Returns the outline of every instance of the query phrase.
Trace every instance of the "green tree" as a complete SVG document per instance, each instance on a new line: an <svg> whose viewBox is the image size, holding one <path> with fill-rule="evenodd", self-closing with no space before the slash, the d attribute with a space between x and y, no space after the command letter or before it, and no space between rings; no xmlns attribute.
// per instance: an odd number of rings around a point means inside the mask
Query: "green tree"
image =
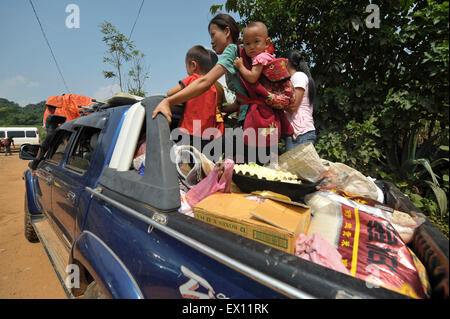
<svg viewBox="0 0 450 319"><path fill-rule="evenodd" d="M112 24L109 22L105 21L100 25L101 31L104 35L102 40L107 46L106 56L104 56L103 61L111 65L114 69L114 71L103 71L104 78L117 78L119 81L119 85L122 92L123 90L123 65L127 62L132 58L132 51L134 48L134 44Z"/></svg>
<svg viewBox="0 0 450 319"><path fill-rule="evenodd" d="M20 105L16 103L0 97L0 126L42 126L43 116L45 109L45 100L35 104L29 104L24 107L18 106Z"/></svg>
<svg viewBox="0 0 450 319"><path fill-rule="evenodd" d="M102 60L110 65L115 69L112 71L103 71L104 78L116 78L119 80L119 84L121 91L124 91L124 83L127 83L127 88L129 93L140 96L145 96L146 92L144 90L145 81L149 78L149 71L144 60L145 54L136 49L133 41L131 41L112 24L109 22L105 21L99 26L104 36L102 40L107 46L106 56ZM129 68L128 73L124 70L128 64L132 64ZM126 79L126 75L128 75L129 79Z"/></svg>
<svg viewBox="0 0 450 319"><path fill-rule="evenodd" d="M241 27L252 21L263 21L267 26L277 53L290 49L301 50L310 63L312 75L317 85L317 96L314 115L318 136L317 148L320 155L330 160L344 162L373 177L389 174L394 177L400 176L393 163L408 151L406 140L416 132L420 132L415 146L424 150L448 145L449 123L449 76L448 72L449 50L449 12L448 1L422 0L382 0L376 1L379 11L379 25L375 27L366 21L374 12L365 10L371 2L364 0L345 1L340 0L227 0L224 5L215 5L210 8L213 14L220 10L239 13ZM421 188L424 183L416 174L407 184ZM435 175L448 177L448 173L434 171ZM425 196L429 194L424 189L414 191Z"/></svg>
<svg viewBox="0 0 450 319"><path fill-rule="evenodd" d="M144 97L147 94L144 90L144 86L145 82L149 77L149 68L145 64L144 57L146 55L138 50L133 50L131 54L132 55L131 62L131 67L128 73L129 78L127 86L128 86L128 92L135 95Z"/></svg>
<svg viewBox="0 0 450 319"><path fill-rule="evenodd" d="M391 133L387 136L383 136L384 142L392 141L391 136L402 136L410 130L412 124L421 119L432 120L439 123L443 129L448 121L448 1L440 3L430 0L377 1L380 11L380 28L368 28L364 21L369 14L365 11L370 1L356 0L351 2L340 0L325 1L321 0L228 0L225 4L225 10L236 12L242 17L241 25L258 20L263 21L268 27L270 35L278 52L290 49L296 49L304 52L312 66L312 73L318 87L318 95L316 119L320 128L342 128L351 120L362 122L371 119L374 115L378 118L377 125L389 129ZM224 8L220 4L211 8L213 13Z"/></svg>

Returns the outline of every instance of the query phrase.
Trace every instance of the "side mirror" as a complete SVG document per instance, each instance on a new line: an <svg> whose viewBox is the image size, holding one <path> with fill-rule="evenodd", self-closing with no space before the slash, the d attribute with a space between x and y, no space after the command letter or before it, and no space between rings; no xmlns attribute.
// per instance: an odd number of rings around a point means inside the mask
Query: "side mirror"
<svg viewBox="0 0 450 319"><path fill-rule="evenodd" d="M34 160L37 158L38 154L41 149L41 145L29 144L23 144L20 149L19 158L23 160Z"/></svg>

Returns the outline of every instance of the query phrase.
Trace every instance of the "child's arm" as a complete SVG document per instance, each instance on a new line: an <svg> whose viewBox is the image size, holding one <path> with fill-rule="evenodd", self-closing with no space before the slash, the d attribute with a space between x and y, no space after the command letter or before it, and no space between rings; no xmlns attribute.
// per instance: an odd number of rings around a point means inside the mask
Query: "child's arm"
<svg viewBox="0 0 450 319"><path fill-rule="evenodd" d="M297 110L300 105L301 101L302 101L305 90L305 89L300 87L296 87L295 90L295 102L287 108L287 111L292 114L293 113Z"/></svg>
<svg viewBox="0 0 450 319"><path fill-rule="evenodd" d="M235 67L241 74L246 81L253 84L257 82L262 72L263 68L262 64L253 65L251 70L249 70L245 67L243 63L242 58L238 57L237 57L234 62Z"/></svg>
<svg viewBox="0 0 450 319"><path fill-rule="evenodd" d="M174 87L167 92L167 96L171 96L182 90L184 87L180 84L178 84L178 85Z"/></svg>
<svg viewBox="0 0 450 319"><path fill-rule="evenodd" d="M167 118L168 122L171 123L172 114L170 108L171 106L176 104L183 103L202 94L208 90L210 86L214 84L220 77L226 73L226 69L222 66L217 63L206 75L201 77L193 82L188 86L176 94L165 99L159 103L152 114L153 119L160 113Z"/></svg>
<svg viewBox="0 0 450 319"><path fill-rule="evenodd" d="M238 102L236 100L234 103L227 105L223 106L221 111L228 114L236 112L238 109L239 111L239 106L240 106Z"/></svg>

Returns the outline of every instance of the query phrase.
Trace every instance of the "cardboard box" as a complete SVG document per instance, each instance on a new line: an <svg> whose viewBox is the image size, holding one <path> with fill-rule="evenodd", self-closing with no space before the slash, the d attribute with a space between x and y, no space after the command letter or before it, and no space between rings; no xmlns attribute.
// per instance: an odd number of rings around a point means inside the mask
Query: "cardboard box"
<svg viewBox="0 0 450 319"><path fill-rule="evenodd" d="M289 253L294 255L295 249L295 242L300 233L306 233L309 227L311 211L309 207L304 205L293 205L248 194L220 193L216 193L209 196L197 204L194 208L194 217L208 223L233 232L247 238L255 240Z"/></svg>

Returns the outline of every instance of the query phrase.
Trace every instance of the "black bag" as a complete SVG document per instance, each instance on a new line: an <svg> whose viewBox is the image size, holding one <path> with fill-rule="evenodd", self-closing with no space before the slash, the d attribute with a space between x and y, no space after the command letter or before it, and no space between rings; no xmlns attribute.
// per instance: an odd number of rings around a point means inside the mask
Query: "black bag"
<svg viewBox="0 0 450 319"><path fill-rule="evenodd" d="M412 212L416 213L420 213L420 211L411 201L408 196L404 194L392 183L388 181L384 180L375 180L375 184L383 191L384 199L384 203L390 207L396 210L408 213Z"/></svg>

